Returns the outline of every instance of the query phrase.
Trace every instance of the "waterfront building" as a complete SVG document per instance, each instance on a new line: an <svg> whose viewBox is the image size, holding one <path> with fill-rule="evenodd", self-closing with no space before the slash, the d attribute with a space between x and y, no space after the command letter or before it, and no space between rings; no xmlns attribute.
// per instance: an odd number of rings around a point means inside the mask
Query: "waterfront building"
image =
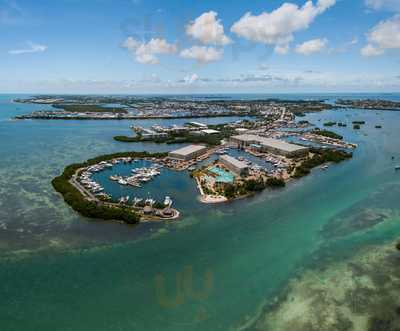
<svg viewBox="0 0 400 331"><path fill-rule="evenodd" d="M220 131L212 129L204 129L199 132L201 132L206 135L208 135L219 134L220 132Z"/></svg>
<svg viewBox="0 0 400 331"><path fill-rule="evenodd" d="M168 137L168 133L161 132L157 132L153 131L154 132L143 133L142 136L145 139L153 139L162 138L166 138Z"/></svg>
<svg viewBox="0 0 400 331"><path fill-rule="evenodd" d="M189 131L189 128L184 126L181 126L174 124L170 129L171 132L178 133L184 133Z"/></svg>
<svg viewBox="0 0 400 331"><path fill-rule="evenodd" d="M196 127L203 129L206 129L208 126L205 124L197 122L191 121L193 122L189 122L190 125Z"/></svg>
<svg viewBox="0 0 400 331"><path fill-rule="evenodd" d="M204 129L202 130L190 131L191 136L192 135L201 136L209 135L218 134L221 132L216 130L210 129Z"/></svg>
<svg viewBox="0 0 400 331"><path fill-rule="evenodd" d="M268 152L285 156L290 157L299 157L307 155L309 149L306 147L286 142L286 141L270 138L263 137L256 135L246 134L241 135L231 136L231 141L236 144L239 148L250 147L255 148L263 152Z"/></svg>
<svg viewBox="0 0 400 331"><path fill-rule="evenodd" d="M188 161L198 157L206 153L208 149L206 146L200 145L191 145L184 147L174 151L169 152L169 158L184 161Z"/></svg>
<svg viewBox="0 0 400 331"><path fill-rule="evenodd" d="M219 157L219 161L228 169L235 174L239 176L243 176L247 175L249 170L249 166L244 162L240 161L237 159L228 155L223 155Z"/></svg>

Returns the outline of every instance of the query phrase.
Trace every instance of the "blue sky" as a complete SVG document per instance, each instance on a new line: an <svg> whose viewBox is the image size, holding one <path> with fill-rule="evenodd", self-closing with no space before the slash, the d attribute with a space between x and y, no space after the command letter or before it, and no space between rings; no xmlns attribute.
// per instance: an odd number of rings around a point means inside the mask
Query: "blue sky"
<svg viewBox="0 0 400 331"><path fill-rule="evenodd" d="M211 0L192 1L174 0L56 0L0 0L0 27L2 31L0 47L0 92L107 93L171 93L248 92L263 93L274 92L396 92L400 91L400 2L396 0L292 0L288 1L268 0L235 0L231 1Z"/></svg>

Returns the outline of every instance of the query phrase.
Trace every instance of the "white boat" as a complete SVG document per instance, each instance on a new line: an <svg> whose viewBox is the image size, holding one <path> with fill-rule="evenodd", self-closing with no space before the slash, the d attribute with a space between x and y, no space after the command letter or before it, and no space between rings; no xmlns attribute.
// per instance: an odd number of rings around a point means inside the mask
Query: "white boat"
<svg viewBox="0 0 400 331"><path fill-rule="evenodd" d="M124 204L128 202L130 198L131 197L127 196L125 197L121 197L118 202L120 203L124 203Z"/></svg>
<svg viewBox="0 0 400 331"><path fill-rule="evenodd" d="M143 199L134 197L133 201L134 205L138 204L139 202L143 201Z"/></svg>
<svg viewBox="0 0 400 331"><path fill-rule="evenodd" d="M167 206L169 206L169 208L172 204L172 199L168 196L166 196L164 201L164 205Z"/></svg>
<svg viewBox="0 0 400 331"><path fill-rule="evenodd" d="M146 199L145 202L147 204L151 206L156 202L154 199L148 198L150 199Z"/></svg>
<svg viewBox="0 0 400 331"><path fill-rule="evenodd" d="M126 180L122 179L120 179L119 178L118 183L122 185L127 185L128 184Z"/></svg>

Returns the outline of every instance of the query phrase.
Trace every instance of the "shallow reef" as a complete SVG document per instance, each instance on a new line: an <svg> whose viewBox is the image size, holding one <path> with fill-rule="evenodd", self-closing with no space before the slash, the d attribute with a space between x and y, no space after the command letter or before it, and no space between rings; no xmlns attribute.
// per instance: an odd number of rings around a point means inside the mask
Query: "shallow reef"
<svg viewBox="0 0 400 331"><path fill-rule="evenodd" d="M396 219L400 217L400 210L398 202L398 196L400 196L400 185L396 184L391 184L384 187L367 198L360 201L337 215L328 222L322 229L322 235L326 238L344 237L358 232L370 229L381 223L388 221L392 219Z"/></svg>
<svg viewBox="0 0 400 331"><path fill-rule="evenodd" d="M292 280L287 289L286 296L277 304L268 308L251 330L294 331L396 331L400 330L400 253L396 248L394 242L384 246L365 248L352 258L344 262L337 262L322 270L310 270L297 279Z"/></svg>

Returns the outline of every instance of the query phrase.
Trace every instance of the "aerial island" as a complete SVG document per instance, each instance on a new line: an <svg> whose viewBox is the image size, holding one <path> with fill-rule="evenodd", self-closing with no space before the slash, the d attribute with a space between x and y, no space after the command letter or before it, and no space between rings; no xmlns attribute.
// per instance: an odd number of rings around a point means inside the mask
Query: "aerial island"
<svg viewBox="0 0 400 331"><path fill-rule="evenodd" d="M391 100L369 99L358 99L354 100L354 99L349 100L343 99L338 99L336 102L337 107L338 106L356 108L362 109L379 110L400 111L400 102L390 101Z"/></svg>
<svg viewBox="0 0 400 331"><path fill-rule="evenodd" d="M188 118L232 116L251 116L262 115L264 110L268 110L272 107L284 107L289 111L295 114L300 114L306 112L319 111L336 107L319 100L303 100L295 101L274 99L260 100L234 100L216 99L204 100L178 99L159 97L149 97L145 98L125 96L52 96L43 95L25 99L16 98L13 102L37 104L52 107L16 117L18 119L33 119L66 120L89 119L93 120L138 119Z"/></svg>
<svg viewBox="0 0 400 331"><path fill-rule="evenodd" d="M159 180L168 171L178 172L192 180L197 187L200 203L222 203L250 196L266 189L277 189L285 186L289 181L306 176L315 168L327 170L330 164L338 163L351 158L356 145L345 141L342 136L334 132L317 128L313 124L301 119L305 113L335 108L323 101L241 100L179 100L163 98L105 97L83 96L39 96L14 101L50 105L52 109L19 116L18 119L114 119L195 118L225 116L248 117L224 124L208 125L199 120L189 121L182 125L155 125L144 127L132 124L132 136L115 136L114 139L123 143L149 142L163 144L183 144L183 146L166 153L130 152L99 156L82 163L67 166L62 174L54 179L52 183L55 189L74 210L89 218L120 221L130 224L146 221L164 221L180 219L181 212L172 207L173 199L169 196L159 200L138 194L142 188L148 189L153 181ZM115 194L108 191L112 185L130 190L130 195Z"/></svg>

